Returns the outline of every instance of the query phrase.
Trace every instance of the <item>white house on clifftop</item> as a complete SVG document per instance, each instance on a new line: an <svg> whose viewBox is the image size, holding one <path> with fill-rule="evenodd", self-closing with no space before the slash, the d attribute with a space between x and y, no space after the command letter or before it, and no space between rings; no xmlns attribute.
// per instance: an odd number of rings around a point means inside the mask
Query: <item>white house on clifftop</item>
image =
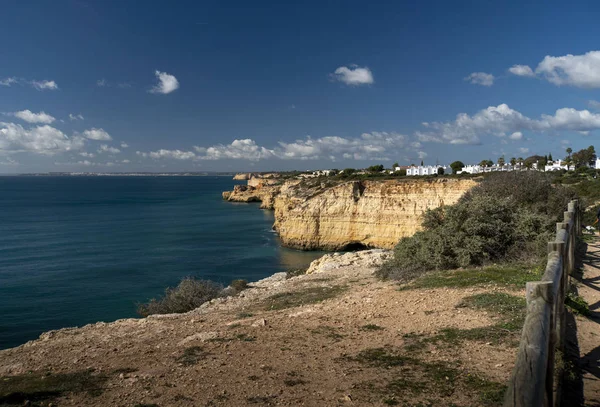
<svg viewBox="0 0 600 407"><path fill-rule="evenodd" d="M412 176L433 175L437 175L439 167L444 169L444 173L447 173L452 170L446 166L434 165L436 166L411 166L406 169L406 176L414 175Z"/></svg>

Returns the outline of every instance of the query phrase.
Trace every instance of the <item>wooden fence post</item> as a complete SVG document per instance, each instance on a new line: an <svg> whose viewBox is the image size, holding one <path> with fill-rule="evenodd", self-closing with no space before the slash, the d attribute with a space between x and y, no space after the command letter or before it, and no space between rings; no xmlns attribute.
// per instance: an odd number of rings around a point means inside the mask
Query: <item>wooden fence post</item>
<svg viewBox="0 0 600 407"><path fill-rule="evenodd" d="M526 286L527 300L527 314L522 334L517 360L505 399L504 405L524 407L537 406L552 406L552 395L553 366L548 362L551 350L552 310L554 299L552 282L528 282Z"/></svg>

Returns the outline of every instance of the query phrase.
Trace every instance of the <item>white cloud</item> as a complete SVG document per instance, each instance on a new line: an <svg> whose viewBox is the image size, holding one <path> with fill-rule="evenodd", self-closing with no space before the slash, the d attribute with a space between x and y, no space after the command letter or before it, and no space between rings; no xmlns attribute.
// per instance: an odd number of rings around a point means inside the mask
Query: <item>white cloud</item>
<svg viewBox="0 0 600 407"><path fill-rule="evenodd" d="M393 150L397 150L405 146L407 142L407 137L398 133L378 132L372 132L370 133L363 133L360 137L354 138L346 138L335 136L330 136L314 139L308 136L304 139L298 140L292 143L279 142L279 147L271 151L275 156L282 159L299 159L303 160L325 158L332 156L341 155L345 158L352 158L357 160L376 159L387 159L385 155Z"/></svg>
<svg viewBox="0 0 600 407"><path fill-rule="evenodd" d="M105 87L109 86L109 85L108 81L104 79L101 79L96 81L96 85L99 87Z"/></svg>
<svg viewBox="0 0 600 407"><path fill-rule="evenodd" d="M465 81L469 81L471 84L475 84L484 86L488 86L488 87L493 85L495 79L493 75L491 74L486 73L482 72L473 72L468 76L464 78Z"/></svg>
<svg viewBox="0 0 600 407"><path fill-rule="evenodd" d="M151 152L136 151L136 155L145 158L171 158L183 160L214 160L229 159L255 161L275 158L285 160L304 160L327 159L333 161L341 157L358 160L389 160L402 148L414 149L408 143L408 137L397 133L379 132L363 133L360 137L350 138L331 136L316 139L309 136L290 143L280 142L273 149L258 145L253 139L238 139L227 145L222 144L206 147L194 146L194 151L171 150L163 149ZM421 143L414 144L420 147Z"/></svg>
<svg viewBox="0 0 600 407"><path fill-rule="evenodd" d="M150 93L168 94L172 92L179 88L179 83L175 76L169 74L165 72L161 72L156 69L155 74L159 82L159 83L154 86L150 91Z"/></svg>
<svg viewBox="0 0 600 407"><path fill-rule="evenodd" d="M117 148L111 147L105 144L102 144L97 151L99 153L103 153L116 154L122 152Z"/></svg>
<svg viewBox="0 0 600 407"><path fill-rule="evenodd" d="M522 132L518 131L517 131L513 133L508 137L512 140L520 140L524 137L523 136Z"/></svg>
<svg viewBox="0 0 600 407"><path fill-rule="evenodd" d="M197 158L194 152L190 151L174 150L161 149L156 151L145 153L136 152L136 154L141 155L144 157L148 157L156 159L167 158L181 160L187 160Z"/></svg>
<svg viewBox="0 0 600 407"><path fill-rule="evenodd" d="M588 102L588 106L593 109L598 110L600 110L600 102L599 102L595 100L589 100Z"/></svg>
<svg viewBox="0 0 600 407"><path fill-rule="evenodd" d="M80 150L84 146L85 140L79 136L67 137L64 133L57 129L48 125L34 127L27 129L19 124L0 122L0 152L12 153L19 152L30 152L45 155L51 155L63 152Z"/></svg>
<svg viewBox="0 0 600 407"><path fill-rule="evenodd" d="M531 68L527 65L513 65L512 67L508 69L509 72L517 76L532 77L536 76L535 75L535 74Z"/></svg>
<svg viewBox="0 0 600 407"><path fill-rule="evenodd" d="M206 148L195 146L193 147L199 154L197 159L206 160L233 159L243 159L253 161L257 161L261 159L269 158L274 156L273 151L257 145L254 140L248 139L243 139L239 140L234 140L231 144L225 145L217 145Z"/></svg>
<svg viewBox="0 0 600 407"><path fill-rule="evenodd" d="M529 153L530 149L529 151L529 148L523 147L521 148L519 148L519 152L523 154L525 154Z"/></svg>
<svg viewBox="0 0 600 407"><path fill-rule="evenodd" d="M49 115L42 111L38 113L34 113L29 110L25 110L12 113L8 113L8 115L16 117L20 119L29 123L38 123L49 124L55 121L55 119L53 116Z"/></svg>
<svg viewBox="0 0 600 407"><path fill-rule="evenodd" d="M84 117L80 114L75 115L73 114L69 114L69 118L71 121L84 120Z"/></svg>
<svg viewBox="0 0 600 407"><path fill-rule="evenodd" d="M41 91L44 90L57 90L58 86L55 81L43 80L37 81L39 80L28 80L23 78L13 77L7 77L9 78L0 79L0 86L5 86L9 87L15 84L25 85L29 85L36 89Z"/></svg>
<svg viewBox="0 0 600 407"><path fill-rule="evenodd" d="M429 155L426 152L422 151L418 151L418 157L421 159L423 159L427 157Z"/></svg>
<svg viewBox="0 0 600 407"><path fill-rule="evenodd" d="M101 128L97 129L95 128L91 128L93 129L85 130L83 133L84 136L89 139L94 140L104 141L108 141L112 140L112 138L106 131Z"/></svg>
<svg viewBox="0 0 600 407"><path fill-rule="evenodd" d="M95 156L95 154L87 152L83 152L79 153L80 156L88 158L94 158Z"/></svg>
<svg viewBox="0 0 600 407"><path fill-rule="evenodd" d="M34 81L29 82L34 88L41 91L44 90L57 90L58 86L55 81L42 80L40 81L32 80Z"/></svg>
<svg viewBox="0 0 600 407"><path fill-rule="evenodd" d="M374 79L372 73L368 67L361 68L355 65L352 65L349 67L342 66L337 68L331 76L335 80L342 82L348 85L356 86L370 84L374 84Z"/></svg>
<svg viewBox="0 0 600 407"><path fill-rule="evenodd" d="M121 142L120 147L123 148L127 148L130 146L126 143L124 142Z"/></svg>
<svg viewBox="0 0 600 407"><path fill-rule="evenodd" d="M234 140L231 144L206 147L193 146L196 152L196 157L188 156L189 159L204 160L237 159L253 161L258 161L263 159L276 158L287 160L304 160L327 159L335 161L338 156L359 160L387 160L391 159L388 154L407 146L408 137L397 133L378 132L364 133L359 137L353 138L346 138L334 136L315 138L308 136L290 143L280 141L275 148L267 148L259 145L251 139ZM153 157L152 153L145 153L137 151L136 154L145 157ZM155 159L158 154L154 154Z"/></svg>
<svg viewBox="0 0 600 407"><path fill-rule="evenodd" d="M562 108L557 110L554 116L542 115L542 122L547 126L553 129L579 131L588 131L600 128L600 114L592 113L587 110L583 110L579 111L572 108Z"/></svg>
<svg viewBox="0 0 600 407"><path fill-rule="evenodd" d="M18 79L15 77L7 77L9 78L1 79L0 80L0 86L4 86L9 87L13 84L18 83Z"/></svg>
<svg viewBox="0 0 600 407"><path fill-rule="evenodd" d="M547 131L588 131L600 129L600 114L595 114L585 110L578 111L571 108L558 109L554 115L542 115L540 119L532 119L511 108L504 103L497 106L491 106L478 112L472 116L465 113L458 114L456 120L451 122L444 122L422 123L427 130L414 133L420 142L434 142L454 144L480 144L480 135L490 134L502 137L506 134L527 130L540 132Z"/></svg>
<svg viewBox="0 0 600 407"><path fill-rule="evenodd" d="M125 159L121 161L121 163L125 163L126 164L130 163L130 161L131 160Z"/></svg>
<svg viewBox="0 0 600 407"><path fill-rule="evenodd" d="M546 56L538 65L535 72L550 82L556 85L568 85L583 88L596 88L600 87L600 51L591 51L581 55L568 55L556 57L550 56Z"/></svg>

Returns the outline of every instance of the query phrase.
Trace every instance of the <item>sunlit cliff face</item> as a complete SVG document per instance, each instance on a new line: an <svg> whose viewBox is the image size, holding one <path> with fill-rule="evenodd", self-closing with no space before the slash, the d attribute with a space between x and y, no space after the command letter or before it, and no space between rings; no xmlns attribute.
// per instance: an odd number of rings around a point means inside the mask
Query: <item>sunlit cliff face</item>
<svg viewBox="0 0 600 407"><path fill-rule="evenodd" d="M477 183L471 180L440 179L430 180L414 180L349 182L326 189L309 197L298 197L298 189L282 187L274 202L275 214L275 228L285 246L307 250L315 249L334 250L367 247L391 248L403 237L413 235L420 227L422 215L426 210L441 206L454 204L462 195Z"/></svg>

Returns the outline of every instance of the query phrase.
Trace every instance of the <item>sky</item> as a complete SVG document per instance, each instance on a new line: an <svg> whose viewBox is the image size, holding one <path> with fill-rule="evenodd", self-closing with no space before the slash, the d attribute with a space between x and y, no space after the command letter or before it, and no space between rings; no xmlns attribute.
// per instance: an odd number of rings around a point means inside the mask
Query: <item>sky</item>
<svg viewBox="0 0 600 407"><path fill-rule="evenodd" d="M0 173L67 171L112 172L143 171L258 171L361 167L377 164L447 164L458 159L466 163L551 153L554 158L564 157L567 146L575 151L600 142L600 1L578 1L432 1L203 1L3 0L0 30Z"/></svg>

